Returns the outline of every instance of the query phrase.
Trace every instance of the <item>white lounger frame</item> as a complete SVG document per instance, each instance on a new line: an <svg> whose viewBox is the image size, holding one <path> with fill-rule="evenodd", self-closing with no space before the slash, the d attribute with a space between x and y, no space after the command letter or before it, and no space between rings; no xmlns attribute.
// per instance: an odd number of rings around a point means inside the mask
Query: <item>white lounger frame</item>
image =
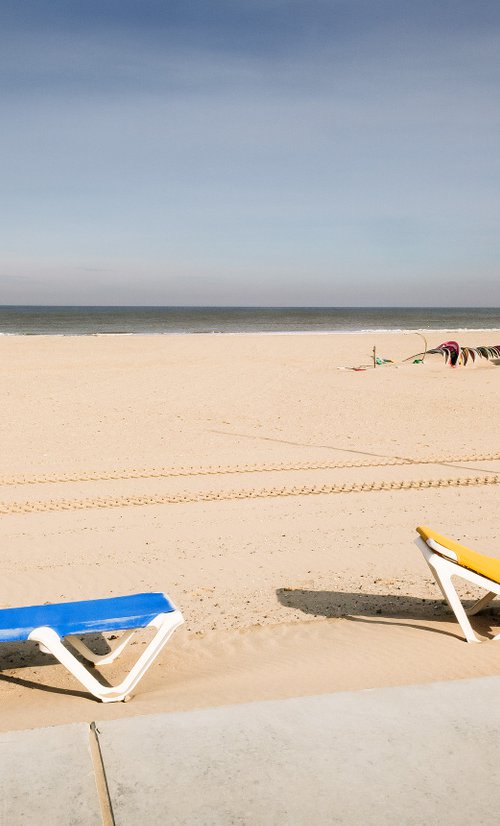
<svg viewBox="0 0 500 826"><path fill-rule="evenodd" d="M176 609L170 612L159 614L146 627L156 629L156 633L143 652L125 679L115 687L108 687L101 684L77 658L70 652L54 629L46 626L34 629L30 634L28 639L37 642L41 651L52 654L86 689L103 702L115 702L125 700L136 686L173 633L184 621L180 611ZM110 652L104 655L97 655L76 636L68 636L64 638L77 652L94 665L105 665L113 662L122 652L136 631L142 629L133 629L125 631Z"/></svg>
<svg viewBox="0 0 500 826"><path fill-rule="evenodd" d="M416 542L424 557L438 585L461 627L467 642L478 643L487 641L475 634L468 617L475 615L490 603L500 592L500 584L467 569L460 565L454 552L440 545L433 539L424 540L419 537ZM452 582L452 577L459 577L487 591L485 595L466 611ZM491 639L500 639L500 633Z"/></svg>

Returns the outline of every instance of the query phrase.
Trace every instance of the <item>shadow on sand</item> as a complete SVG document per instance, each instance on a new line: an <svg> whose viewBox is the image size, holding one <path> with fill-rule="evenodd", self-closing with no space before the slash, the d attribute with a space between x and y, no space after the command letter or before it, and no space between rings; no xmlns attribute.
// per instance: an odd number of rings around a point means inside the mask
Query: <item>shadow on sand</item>
<svg viewBox="0 0 500 826"><path fill-rule="evenodd" d="M391 624L409 626L430 632L443 634L463 639L460 627L456 624L456 633L448 628L438 628L437 623L455 624L454 616L444 600L435 600L388 594L368 594L360 592L326 591L316 591L304 589L279 588L275 591L279 602L285 607L318 617L333 618L343 618L361 622L373 622L380 621ZM471 619L478 634L489 638L495 634L491 627L500 625L500 605L491 607ZM472 607L474 600L463 600L463 604L466 609Z"/></svg>
<svg viewBox="0 0 500 826"><path fill-rule="evenodd" d="M28 680L21 677L3 673L4 671L8 671L26 668L36 668L57 665L64 670L64 668L55 657L49 654L42 653L35 642L27 641L21 641L13 643L3 643L0 649L0 681L16 685L59 694L76 696L93 700L92 694L82 691L62 688ZM106 638L100 634L86 636L85 641L96 653L103 654L107 653L110 649ZM102 673L93 668L86 660L81 657L77 651L71 648L72 653L85 664L86 668L104 685L109 687L110 685Z"/></svg>

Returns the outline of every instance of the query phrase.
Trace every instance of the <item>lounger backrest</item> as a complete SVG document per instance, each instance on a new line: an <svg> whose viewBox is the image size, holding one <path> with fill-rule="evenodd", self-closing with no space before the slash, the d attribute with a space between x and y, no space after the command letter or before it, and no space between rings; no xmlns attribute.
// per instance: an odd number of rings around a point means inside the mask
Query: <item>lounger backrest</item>
<svg viewBox="0 0 500 826"><path fill-rule="evenodd" d="M457 564L493 581L500 584L500 559L480 554L470 549L464 545L440 534L427 527L421 526L416 530L429 547L440 555L457 563Z"/></svg>

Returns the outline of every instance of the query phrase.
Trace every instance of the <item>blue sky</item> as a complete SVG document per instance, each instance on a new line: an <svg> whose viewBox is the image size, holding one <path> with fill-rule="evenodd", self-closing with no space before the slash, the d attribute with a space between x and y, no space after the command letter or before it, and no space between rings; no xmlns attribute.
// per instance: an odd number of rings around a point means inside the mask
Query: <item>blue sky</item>
<svg viewBox="0 0 500 826"><path fill-rule="evenodd" d="M500 5L496 2L428 2L229 0L162 2L119 0L25 0L21 3L0 0L0 184L0 303L302 305L500 305Z"/></svg>

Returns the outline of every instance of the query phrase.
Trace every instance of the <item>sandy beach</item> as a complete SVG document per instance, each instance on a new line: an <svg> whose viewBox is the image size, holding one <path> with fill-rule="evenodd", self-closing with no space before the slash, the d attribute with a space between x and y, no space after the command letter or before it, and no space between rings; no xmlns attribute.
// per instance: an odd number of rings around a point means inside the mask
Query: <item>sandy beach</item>
<svg viewBox="0 0 500 826"><path fill-rule="evenodd" d="M413 333L316 335L0 336L0 388L2 404L0 488L1 607L118 595L149 590L166 591L187 619L143 680L131 702L99 707L101 719L258 700L500 673L499 647L464 643L414 543L416 524L426 524L488 554L498 555L498 485L456 486L456 479L494 476L500 468L497 420L500 368L485 362L450 370L440 356L428 357L423 365L402 361L422 349L422 339ZM96 701L86 695L61 666L31 645L4 645L0 649L0 731L96 719ZM428 332L429 347L451 338L469 346L500 344L500 332ZM141 650L140 639L121 660L101 673L116 681ZM394 363L358 372L338 368L370 364L373 346ZM356 484L405 481L412 484L390 490L350 490ZM493 610L477 621L485 634L500 630L500 615ZM441 487L425 488L428 480L443 480ZM463 596L473 599L473 589L464 587Z"/></svg>

